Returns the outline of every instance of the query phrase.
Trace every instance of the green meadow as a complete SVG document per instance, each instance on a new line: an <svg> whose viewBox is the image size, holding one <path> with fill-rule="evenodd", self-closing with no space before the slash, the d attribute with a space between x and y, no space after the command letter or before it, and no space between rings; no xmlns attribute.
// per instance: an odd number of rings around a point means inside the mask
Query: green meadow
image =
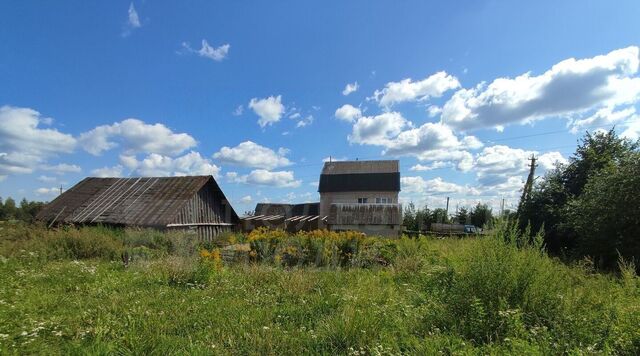
<svg viewBox="0 0 640 356"><path fill-rule="evenodd" d="M640 353L640 281L632 264L621 261L619 274L599 274L588 259L568 265L546 255L539 239L526 239L510 228L498 226L491 235L457 239L437 239L426 236L389 240L349 233L312 232L290 235L277 231L257 231L249 235L225 235L215 244L198 244L192 237L164 234L147 230L117 230L98 227L49 230L35 226L6 223L0 226L0 354L347 354L351 355L450 354L611 354L631 355ZM238 246L237 250L220 248L229 245Z"/></svg>

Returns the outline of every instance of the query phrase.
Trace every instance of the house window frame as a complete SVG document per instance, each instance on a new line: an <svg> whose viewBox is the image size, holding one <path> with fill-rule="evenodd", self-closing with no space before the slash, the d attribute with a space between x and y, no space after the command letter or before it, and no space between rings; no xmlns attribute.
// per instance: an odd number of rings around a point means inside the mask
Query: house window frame
<svg viewBox="0 0 640 356"><path fill-rule="evenodd" d="M357 198L358 205L359 204L367 204L368 202L368 198L364 197L360 197L362 198Z"/></svg>
<svg viewBox="0 0 640 356"><path fill-rule="evenodd" d="M391 198L385 197L377 197L375 198L376 204L390 204L391 202Z"/></svg>

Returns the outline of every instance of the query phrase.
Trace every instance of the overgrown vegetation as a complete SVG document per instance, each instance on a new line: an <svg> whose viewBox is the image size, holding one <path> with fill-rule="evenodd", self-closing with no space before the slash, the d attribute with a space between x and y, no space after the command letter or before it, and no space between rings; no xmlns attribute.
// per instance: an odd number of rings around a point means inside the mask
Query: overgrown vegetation
<svg viewBox="0 0 640 356"><path fill-rule="evenodd" d="M637 354L640 350L640 282L630 263L623 263L621 276L595 274L589 262L569 266L547 256L542 246L542 237L531 239L507 224L498 224L490 237L440 240L431 238L388 240L348 233L310 232L292 236L280 231L257 231L248 236L224 235L220 244L200 244L187 235L168 235L148 230L114 230L100 227L56 230L4 223L0 227L0 354L76 354L80 353L157 354L432 354L436 353L491 354ZM225 259L230 242L247 256L234 262Z"/></svg>
<svg viewBox="0 0 640 356"><path fill-rule="evenodd" d="M426 206L422 208L418 208L411 202L405 208L403 214L403 226L406 230L413 231L421 231L430 230L431 223L446 223L469 224L482 228L491 226L494 221L492 209L486 204L479 203L471 209L463 207L458 210L452 218L448 216L446 210L441 208L431 209Z"/></svg>
<svg viewBox="0 0 640 356"><path fill-rule="evenodd" d="M570 159L569 163L550 172L535 186L529 199L523 203L519 216L519 225L523 229L530 224L531 231L544 230L545 242L550 252L568 259L579 260L588 257L598 268L609 269L616 269L619 256L630 261L640 261L640 201L637 196L640 191L640 161L639 144L617 137L613 129L608 132L588 133L584 136L575 153Z"/></svg>
<svg viewBox="0 0 640 356"><path fill-rule="evenodd" d="M0 197L0 221L9 220L19 220L29 222L33 222L37 214L46 203L35 201L29 201L23 198L18 206L14 199L10 197L4 200Z"/></svg>

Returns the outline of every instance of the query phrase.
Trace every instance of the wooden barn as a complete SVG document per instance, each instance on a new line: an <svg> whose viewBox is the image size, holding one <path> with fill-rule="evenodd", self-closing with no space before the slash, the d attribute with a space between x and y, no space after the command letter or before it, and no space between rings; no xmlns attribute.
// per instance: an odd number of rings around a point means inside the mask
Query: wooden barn
<svg viewBox="0 0 640 356"><path fill-rule="evenodd" d="M87 177L83 180L53 200L36 217L50 225L57 224L102 224L116 226L147 227L163 230L182 231L197 234L201 239L209 241L222 232L233 230L240 220L215 180L212 176L187 176L181 177L102 178Z"/></svg>

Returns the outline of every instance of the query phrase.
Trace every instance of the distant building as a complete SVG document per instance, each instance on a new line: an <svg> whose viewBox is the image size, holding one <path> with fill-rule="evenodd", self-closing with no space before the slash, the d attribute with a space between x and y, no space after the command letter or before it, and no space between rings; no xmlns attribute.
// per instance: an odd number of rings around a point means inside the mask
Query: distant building
<svg viewBox="0 0 640 356"><path fill-rule="evenodd" d="M185 177L104 178L86 178L53 200L38 214L36 218L49 224L102 224L114 226L149 227L163 230L182 231L198 235L201 239L209 241L222 232L233 230L239 222L239 218L215 180L212 176L189 176Z"/></svg>
<svg viewBox="0 0 640 356"><path fill-rule="evenodd" d="M243 231L248 232L258 227L263 227L282 229L291 232L316 230L320 228L322 223L322 219L319 215L319 203L306 203L298 204L276 203L258 203L252 216L243 217L241 226Z"/></svg>
<svg viewBox="0 0 640 356"><path fill-rule="evenodd" d="M399 160L381 160L379 161L342 161L325 163L319 180L320 206L320 216L326 217L326 228L337 231L342 230L352 230L359 231L372 235L397 236L401 233L402 215L402 210L398 200L400 189Z"/></svg>

